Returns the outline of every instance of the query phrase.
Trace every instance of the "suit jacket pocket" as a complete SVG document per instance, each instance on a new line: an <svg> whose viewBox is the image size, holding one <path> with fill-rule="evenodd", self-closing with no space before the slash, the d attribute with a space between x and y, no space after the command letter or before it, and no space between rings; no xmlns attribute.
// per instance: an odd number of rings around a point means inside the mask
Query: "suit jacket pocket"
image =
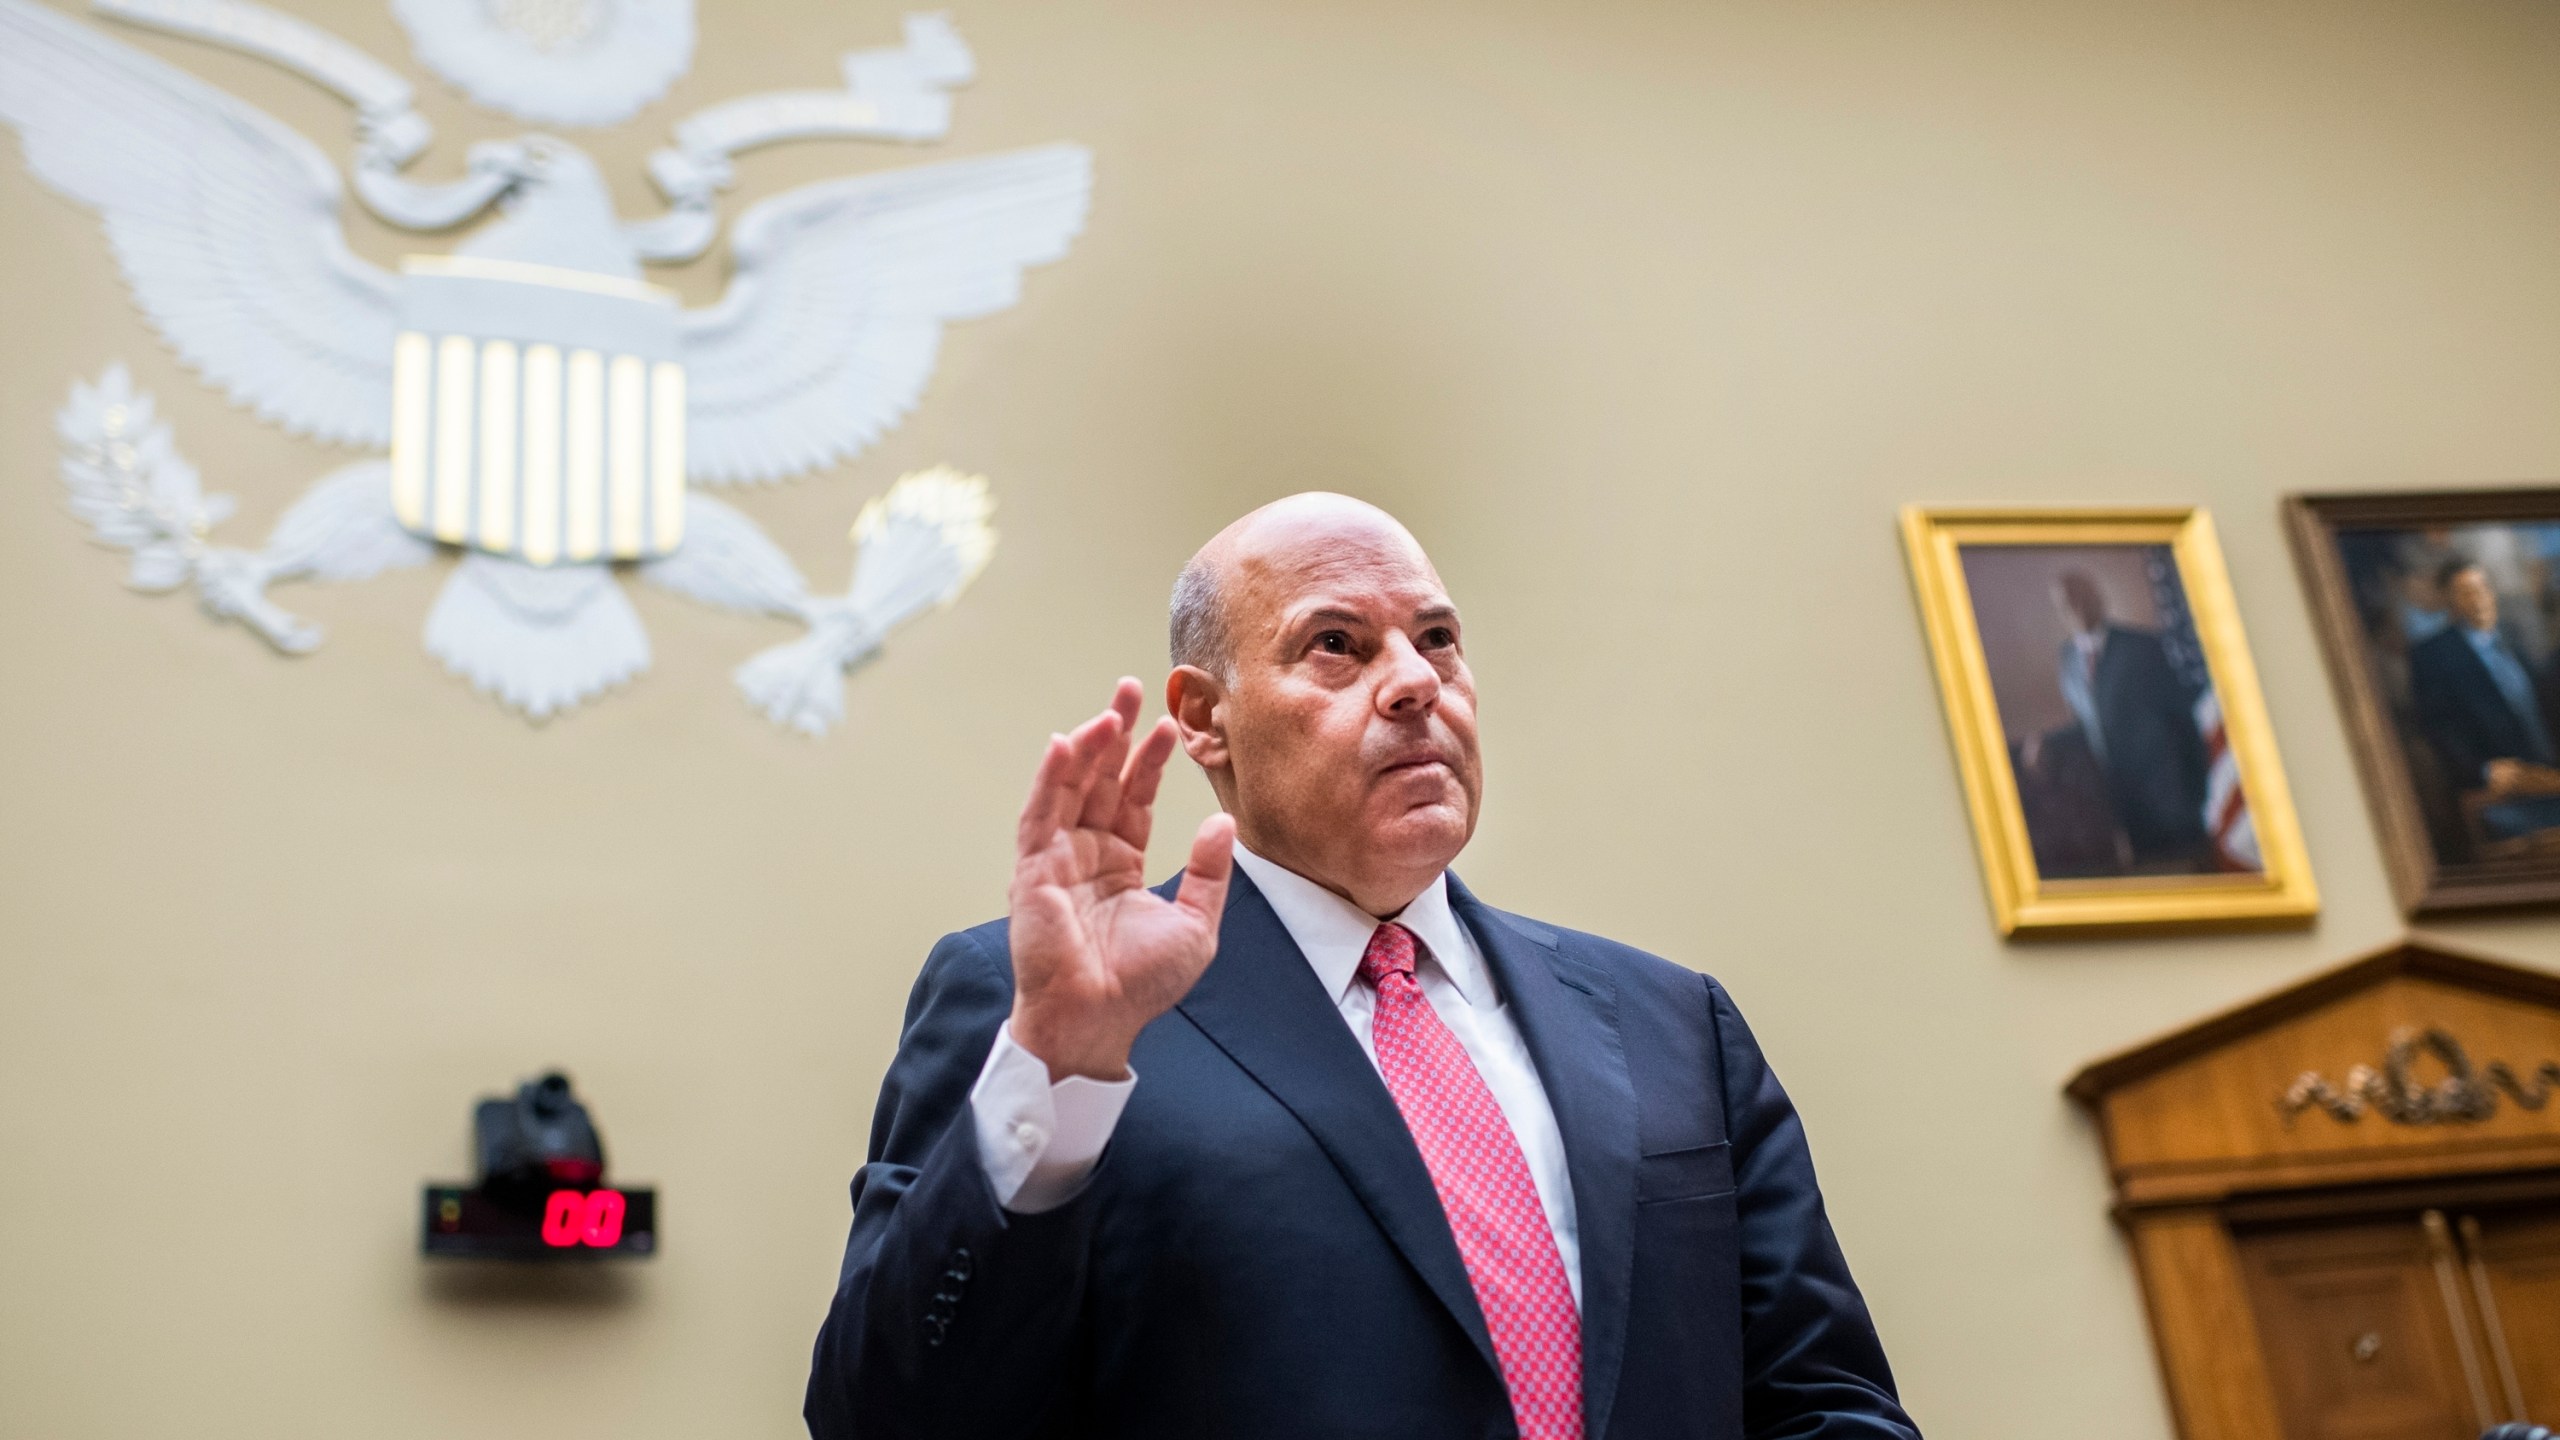
<svg viewBox="0 0 2560 1440"><path fill-rule="evenodd" d="M1640 1205L1714 1196L1734 1191L1729 1142L1718 1143L1640 1156L1636 1176L1636 1201Z"/></svg>

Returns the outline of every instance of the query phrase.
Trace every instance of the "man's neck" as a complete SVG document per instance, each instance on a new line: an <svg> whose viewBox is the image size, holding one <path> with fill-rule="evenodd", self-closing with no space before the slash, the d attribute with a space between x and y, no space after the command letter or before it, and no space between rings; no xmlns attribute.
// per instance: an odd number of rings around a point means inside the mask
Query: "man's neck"
<svg viewBox="0 0 2560 1440"><path fill-rule="evenodd" d="M1289 872L1332 893L1381 922L1392 919L1403 912L1443 872L1435 871L1415 883L1353 886L1327 872L1291 847L1260 834L1250 834L1240 823L1237 845L1258 859Z"/></svg>

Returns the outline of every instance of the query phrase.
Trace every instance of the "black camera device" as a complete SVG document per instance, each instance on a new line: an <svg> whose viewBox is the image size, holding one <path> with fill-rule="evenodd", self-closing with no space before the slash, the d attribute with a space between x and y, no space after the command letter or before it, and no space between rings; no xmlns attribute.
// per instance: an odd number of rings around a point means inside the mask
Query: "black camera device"
<svg viewBox="0 0 2560 1440"><path fill-rule="evenodd" d="M645 1256L656 1252L655 1191L609 1186L601 1134L565 1075L553 1070L520 1085L513 1096L485 1097L474 1104L473 1131L477 1176L472 1186L429 1185L424 1194L422 1251L430 1256L539 1261Z"/></svg>
<svg viewBox="0 0 2560 1440"><path fill-rule="evenodd" d="M601 1140L584 1105L574 1096L568 1076L554 1070L521 1085L513 1099L490 1097L475 1106L474 1131L479 1188L493 1195L543 1193L564 1186L594 1186L602 1183L606 1165Z"/></svg>

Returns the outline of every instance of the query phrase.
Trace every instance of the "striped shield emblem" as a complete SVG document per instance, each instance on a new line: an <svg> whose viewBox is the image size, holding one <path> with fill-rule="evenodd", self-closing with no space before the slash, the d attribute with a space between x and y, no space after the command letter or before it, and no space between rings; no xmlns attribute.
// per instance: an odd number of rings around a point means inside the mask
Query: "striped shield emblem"
<svg viewBox="0 0 2560 1440"><path fill-rule="evenodd" d="M402 525L420 536L543 564L655 558L673 552L682 541L685 474L685 379L677 349L675 296L659 286L576 270L474 257L410 257L403 265L401 328L395 346L392 464L395 511Z"/></svg>

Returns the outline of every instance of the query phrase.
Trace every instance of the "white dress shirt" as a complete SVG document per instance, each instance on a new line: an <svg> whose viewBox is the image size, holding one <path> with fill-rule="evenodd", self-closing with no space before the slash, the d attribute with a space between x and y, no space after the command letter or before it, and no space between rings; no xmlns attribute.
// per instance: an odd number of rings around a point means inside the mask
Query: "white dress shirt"
<svg viewBox="0 0 2560 1440"><path fill-rule="evenodd" d="M1479 946L1450 909L1444 873L1395 918L1424 944L1416 974L1421 990L1476 1067L1520 1145L1577 1303L1582 1300L1577 1221L1563 1143L1551 1103ZM1001 1029L970 1097L979 1153L1000 1205L1017 1213L1037 1213L1074 1199L1088 1181L1137 1080L1135 1075L1116 1083L1073 1077L1050 1084L1046 1064L1015 1043L1008 1027ZM1374 1066L1374 990L1358 979L1359 962L1379 921L1334 893L1237 845L1236 860L1277 914Z"/></svg>

